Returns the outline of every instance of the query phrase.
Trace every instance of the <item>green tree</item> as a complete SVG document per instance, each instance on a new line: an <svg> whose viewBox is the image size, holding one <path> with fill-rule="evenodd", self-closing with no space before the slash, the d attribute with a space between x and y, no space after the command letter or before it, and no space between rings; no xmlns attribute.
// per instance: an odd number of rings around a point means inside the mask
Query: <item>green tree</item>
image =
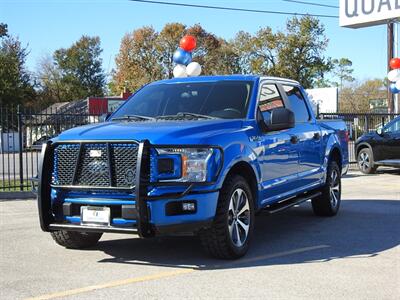
<svg viewBox="0 0 400 300"><path fill-rule="evenodd" d="M161 79L172 78L173 74L173 69L175 65L172 58L174 53L179 46L180 39L186 34L190 34L196 37L197 41L197 47L193 52L193 60L201 64L202 68L202 74L206 75L215 74L225 74L238 73L239 68L238 63L238 56L232 49L231 44L224 40L207 31L198 24L188 27L180 23L170 23L165 25L161 31L157 32L151 27L143 27L125 35L122 40L119 52L116 58L116 68L113 72L113 78L109 86L113 93L119 93L125 87L132 91L149 82Z"/></svg>
<svg viewBox="0 0 400 300"><path fill-rule="evenodd" d="M5 37L3 36L7 36L8 30L8 25L3 23L0 23L0 38Z"/></svg>
<svg viewBox="0 0 400 300"><path fill-rule="evenodd" d="M222 52L223 50L221 49L223 44L227 45L224 40L207 31L199 24L195 24L195 25L187 29L187 33L195 37L197 41L197 46L193 53L193 60L199 63L202 67L202 75L211 75L222 74L222 70L220 69L224 62Z"/></svg>
<svg viewBox="0 0 400 300"><path fill-rule="evenodd" d="M341 111L362 112L369 112L371 109L371 100L375 100L386 99L387 88L384 80L378 79L371 79L363 82L359 82L355 81L349 85L344 87L341 90L339 94L339 106Z"/></svg>
<svg viewBox="0 0 400 300"><path fill-rule="evenodd" d="M186 26L180 23L170 23L166 24L159 34L157 34L157 38L155 42L156 48L161 66L161 72L168 78L173 78L173 67L174 69L173 55L176 50L180 40L184 35L186 31Z"/></svg>
<svg viewBox="0 0 400 300"><path fill-rule="evenodd" d="M340 59L334 59L332 60L333 68L332 72L335 77L340 81L338 82L334 82L335 85L341 89L342 89L345 82L352 82L356 79L352 76L354 69L352 69L352 61L346 58L342 58Z"/></svg>
<svg viewBox="0 0 400 300"><path fill-rule="evenodd" d="M294 17L287 22L285 31L278 31L274 33L270 27L262 28L254 35L244 32L239 32L232 42L233 47L240 57L240 68L243 73L252 73L291 78L297 80L306 88L314 87L319 82L323 79L325 73L329 72L333 68L328 58L323 56L328 44L328 40L325 35L325 28L318 19L308 16L300 18Z"/></svg>
<svg viewBox="0 0 400 300"><path fill-rule="evenodd" d="M40 91L38 95L41 106L46 106L53 103L67 101L64 99L68 99L68 90L65 85L63 81L63 77L61 71L54 62L53 58L49 55L48 55L41 58L38 64L38 69L36 74L40 81Z"/></svg>
<svg viewBox="0 0 400 300"><path fill-rule="evenodd" d="M149 82L163 78L166 74L163 74L161 61L162 59L159 54L159 50L156 43L159 34L151 27L143 27L128 33L122 38L120 49L115 61L116 63L116 70L114 70L113 79L110 84L110 88L113 93L120 93L125 87L132 91Z"/></svg>
<svg viewBox="0 0 400 300"><path fill-rule="evenodd" d="M74 100L88 97L89 96L102 96L104 92L105 79L105 75L102 69L102 60L100 57L102 50L100 46L100 38L96 37L82 36L79 40L70 47L66 49L62 48L55 51L54 56L55 65L61 70L62 82L69 91L67 95L68 100Z"/></svg>
<svg viewBox="0 0 400 300"><path fill-rule="evenodd" d="M38 77L40 78L41 92L41 98L51 99L50 102L71 101L85 98L91 96L103 96L105 85L105 75L102 69L102 60L100 57L102 50L100 46L100 37L95 37L83 36L69 48L62 48L55 51L52 58L46 57L39 64Z"/></svg>
<svg viewBox="0 0 400 300"><path fill-rule="evenodd" d="M26 105L30 105L35 99L36 94L32 83L30 74L25 67L25 63L28 53L27 49L23 47L18 39L13 37L8 34L7 25L5 24L0 24L0 42L1 40L0 49L0 105L16 105L21 104Z"/></svg>
<svg viewBox="0 0 400 300"><path fill-rule="evenodd" d="M333 68L331 61L323 55L329 42L325 35L325 29L318 19L306 16L301 18L294 17L287 22L285 31L273 32L270 27L262 28L253 35L243 31L239 32L232 41L227 41L207 31L199 23L189 27L179 23L169 23L160 32L156 32L152 27L143 27L125 35L121 42L120 50L116 58L116 67L110 87L114 93L118 93L125 87L134 90L144 84L158 79L171 78L174 65L172 58L174 52L178 47L180 38L187 33L197 37L197 47L193 52L193 60L201 64L203 75L228 74L240 73L245 74L251 73L285 77L297 80L307 88L329 84L324 76Z"/></svg>

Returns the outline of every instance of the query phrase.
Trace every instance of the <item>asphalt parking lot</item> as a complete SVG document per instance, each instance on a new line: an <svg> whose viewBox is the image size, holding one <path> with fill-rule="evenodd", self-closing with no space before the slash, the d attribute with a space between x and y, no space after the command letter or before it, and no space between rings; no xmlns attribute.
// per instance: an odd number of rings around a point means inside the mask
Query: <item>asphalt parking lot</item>
<svg viewBox="0 0 400 300"><path fill-rule="evenodd" d="M270 216L263 214L257 218L255 237L248 255L238 261L223 261L210 258L204 254L197 237L174 237L146 240L141 240L134 236L105 234L96 248L88 250L69 250L56 245L49 235L40 231L36 211L36 200L0 201L0 299L22 299L32 297L43 299L63 298L76 299L95 299L169 298L180 299L205 298L320 299L400 299L400 171L386 171L379 174L367 176L353 172L343 179L343 200L340 214L333 218L315 217L312 213L310 203Z"/></svg>

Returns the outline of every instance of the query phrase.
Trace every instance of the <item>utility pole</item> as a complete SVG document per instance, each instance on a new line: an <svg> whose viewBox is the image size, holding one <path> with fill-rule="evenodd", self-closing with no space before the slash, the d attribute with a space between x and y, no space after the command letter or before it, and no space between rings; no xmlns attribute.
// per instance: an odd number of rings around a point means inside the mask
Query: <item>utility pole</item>
<svg viewBox="0 0 400 300"><path fill-rule="evenodd" d="M394 56L394 22L390 21L387 26L387 57L388 71L389 73L391 69L390 66L390 61ZM387 91L387 95L388 109L389 113L394 113L394 95L390 92L389 83L388 86Z"/></svg>
<svg viewBox="0 0 400 300"><path fill-rule="evenodd" d="M400 19L397 19L399 20L395 23L394 30L395 28L394 37L394 57L400 57L400 51L399 42L400 44L399 37L399 30L400 26L399 25ZM394 94L394 112L398 114L399 112L400 114L400 100L399 93L398 92L395 96Z"/></svg>

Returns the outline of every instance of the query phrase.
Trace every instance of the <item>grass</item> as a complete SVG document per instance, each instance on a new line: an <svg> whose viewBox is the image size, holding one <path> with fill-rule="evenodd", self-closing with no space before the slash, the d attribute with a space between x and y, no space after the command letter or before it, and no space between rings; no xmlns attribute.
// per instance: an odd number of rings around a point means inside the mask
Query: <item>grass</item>
<svg viewBox="0 0 400 300"><path fill-rule="evenodd" d="M20 180L18 179L9 179L11 180L5 179L7 180L0 180L0 192L4 192L23 191L30 191L32 190L31 185L31 181L27 180L24 180L22 189L21 190L20 184Z"/></svg>

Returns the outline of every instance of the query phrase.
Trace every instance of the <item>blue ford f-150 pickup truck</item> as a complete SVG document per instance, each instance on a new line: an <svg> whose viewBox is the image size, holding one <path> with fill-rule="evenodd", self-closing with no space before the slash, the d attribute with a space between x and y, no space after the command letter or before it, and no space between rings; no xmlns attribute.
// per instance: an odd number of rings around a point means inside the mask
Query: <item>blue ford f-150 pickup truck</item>
<svg viewBox="0 0 400 300"><path fill-rule="evenodd" d="M341 199L341 175L347 171L348 163L347 132L343 121L317 121L303 89L298 82L281 78L234 75L171 79L152 83L142 88L104 122L67 130L43 145L39 170L38 203L40 223L43 231L50 232L56 243L69 248L82 248L96 245L103 232L134 233L144 238L164 234L190 232L198 234L206 250L212 255L222 258L237 258L246 254L253 232L255 213L261 210L276 212L311 199L313 211L320 216L334 216L338 211Z"/></svg>

